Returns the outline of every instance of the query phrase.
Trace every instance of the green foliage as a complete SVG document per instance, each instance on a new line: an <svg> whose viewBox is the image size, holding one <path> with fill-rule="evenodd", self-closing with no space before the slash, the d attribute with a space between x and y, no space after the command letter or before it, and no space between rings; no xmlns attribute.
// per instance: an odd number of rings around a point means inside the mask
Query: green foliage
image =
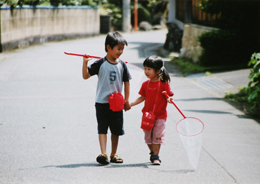
<svg viewBox="0 0 260 184"><path fill-rule="evenodd" d="M235 94L233 94L231 93L226 95L225 98L229 99L230 101L237 102L242 102L246 103L251 107L251 111L255 111L255 110L260 108L260 53L254 53L251 58L251 60L248 65L250 66L253 65L253 67L250 73L249 78L250 80L247 87L242 87L239 89L239 93ZM259 116L259 111L258 114Z"/></svg>
<svg viewBox="0 0 260 184"><path fill-rule="evenodd" d="M82 0L81 3L81 5L96 6L99 5L97 4L99 3L93 0Z"/></svg>
<svg viewBox="0 0 260 184"><path fill-rule="evenodd" d="M40 0L19 0L17 4L18 5L21 7L24 5L37 6L39 3L40 5Z"/></svg>
<svg viewBox="0 0 260 184"><path fill-rule="evenodd" d="M253 65L253 67L249 76L249 78L250 80L246 89L247 98L249 103L251 104L253 110L255 108L260 107L260 53L254 53L251 58L251 60L249 63L249 65Z"/></svg>
<svg viewBox="0 0 260 184"><path fill-rule="evenodd" d="M180 58L176 59L172 59L174 60L170 61L178 65L178 70L181 71L182 75L185 76L188 74L193 73L205 72L209 69L211 68L209 68L200 66L190 61Z"/></svg>
<svg viewBox="0 0 260 184"><path fill-rule="evenodd" d="M225 30L214 30L212 31L203 33L198 37L198 41L200 42L203 49L202 53L199 57L199 61L202 66L221 66L226 65L243 64L246 66L247 63L243 62L249 57L247 53L247 55L239 55L238 53L242 54L244 52L243 48L238 46L239 42L241 41L237 39L237 34L235 31Z"/></svg>
<svg viewBox="0 0 260 184"><path fill-rule="evenodd" d="M159 24L160 22L160 16L165 12L167 8L168 0L138 0L138 25L143 21L149 22L151 24ZM134 9L133 0L132 2L132 6L131 11L132 9L131 18L131 23L133 27L134 25Z"/></svg>
<svg viewBox="0 0 260 184"><path fill-rule="evenodd" d="M251 54L260 47L260 38L259 29L256 29L256 25L260 25L260 19L258 18L260 13L260 1L254 1L236 0L238 1L228 0L223 1L215 0L202 0L198 6L204 11L213 14L217 13L221 13L220 18L216 20L216 26L221 30L204 33L198 38L204 50L200 58L201 64L206 66L221 65L232 65L236 63L246 65Z"/></svg>
<svg viewBox="0 0 260 184"><path fill-rule="evenodd" d="M207 13L214 14L216 14L221 13L221 17L217 20L218 27L228 29L238 29L236 28L244 29L248 29L245 26L253 27L252 23L259 23L259 19L255 18L259 16L259 7L260 3L259 1L239 0L233 1L235 0L227 0L223 1L215 0L202 0L198 5L201 9L203 11Z"/></svg>
<svg viewBox="0 0 260 184"><path fill-rule="evenodd" d="M149 11L144 7L141 5L139 5L138 8L138 25L143 21L145 21L151 23L152 23L151 15ZM134 10L132 10L131 21L132 27L134 24Z"/></svg>
<svg viewBox="0 0 260 184"><path fill-rule="evenodd" d="M228 99L233 102L247 102L246 87L240 87L239 90L239 92L235 94L231 93L226 94L224 98Z"/></svg>
<svg viewBox="0 0 260 184"><path fill-rule="evenodd" d="M61 1L62 0L50 0L50 3L51 5L56 7L59 6L59 5Z"/></svg>
<svg viewBox="0 0 260 184"><path fill-rule="evenodd" d="M10 6L12 8L14 8L18 5L18 1L20 0L3 0L2 4L6 4Z"/></svg>
<svg viewBox="0 0 260 184"><path fill-rule="evenodd" d="M18 4L21 8L24 5L35 6L44 4L45 5L51 5L56 7L60 5L68 6L83 5L96 6L98 5L98 1L96 0L3 0L2 3L3 4L9 5L10 7L15 8ZM0 4L1 6L1 1Z"/></svg>
<svg viewBox="0 0 260 184"><path fill-rule="evenodd" d="M112 26L114 26L114 29L117 30L121 30L122 28L122 6L117 6L116 4L106 3L108 4L104 4L102 7L108 14L109 15L111 16Z"/></svg>

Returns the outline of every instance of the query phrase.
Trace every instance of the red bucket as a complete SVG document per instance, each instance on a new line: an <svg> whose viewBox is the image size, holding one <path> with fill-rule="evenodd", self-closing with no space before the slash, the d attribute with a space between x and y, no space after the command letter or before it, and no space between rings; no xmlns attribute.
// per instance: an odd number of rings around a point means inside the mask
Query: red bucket
<svg viewBox="0 0 260 184"><path fill-rule="evenodd" d="M153 127L155 119L155 115L151 112L144 112L143 114L141 127L142 129L147 131L151 131Z"/></svg>
<svg viewBox="0 0 260 184"><path fill-rule="evenodd" d="M122 94L118 92L117 92L115 93L114 93L109 96L109 100L108 101L110 105L110 108L111 110L117 112L115 111L120 111L124 109L124 106L125 102L124 98Z"/></svg>

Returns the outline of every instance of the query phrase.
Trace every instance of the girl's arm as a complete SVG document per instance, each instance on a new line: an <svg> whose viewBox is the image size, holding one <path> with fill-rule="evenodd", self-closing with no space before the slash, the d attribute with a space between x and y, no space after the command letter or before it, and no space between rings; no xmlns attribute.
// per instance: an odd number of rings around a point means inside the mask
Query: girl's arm
<svg viewBox="0 0 260 184"><path fill-rule="evenodd" d="M88 55L85 57L83 57L83 62L82 73L83 79L88 79L90 76L91 78L91 76L88 70L88 61L92 58L88 57Z"/></svg>
<svg viewBox="0 0 260 184"><path fill-rule="evenodd" d="M135 100L135 101L129 104L132 106L134 106L139 104L145 100L145 97L143 96L141 96Z"/></svg>
<svg viewBox="0 0 260 184"><path fill-rule="evenodd" d="M124 86L125 96L125 102L124 107L125 111L132 109L131 108L130 104L129 103L130 89L130 85L129 80L128 82L124 82Z"/></svg>

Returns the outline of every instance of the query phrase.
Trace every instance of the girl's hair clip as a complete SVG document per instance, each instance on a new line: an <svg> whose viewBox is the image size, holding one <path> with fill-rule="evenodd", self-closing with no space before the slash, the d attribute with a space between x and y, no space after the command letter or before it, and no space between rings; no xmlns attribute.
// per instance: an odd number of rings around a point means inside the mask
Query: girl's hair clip
<svg viewBox="0 0 260 184"><path fill-rule="evenodd" d="M160 69L162 72L164 70L164 66L163 65Z"/></svg>

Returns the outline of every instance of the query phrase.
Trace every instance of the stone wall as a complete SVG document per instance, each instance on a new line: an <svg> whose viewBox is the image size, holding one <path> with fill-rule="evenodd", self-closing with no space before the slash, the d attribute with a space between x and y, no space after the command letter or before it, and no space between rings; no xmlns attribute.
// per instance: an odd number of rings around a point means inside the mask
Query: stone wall
<svg viewBox="0 0 260 184"><path fill-rule="evenodd" d="M201 55L202 49L201 45L200 47L200 42L197 41L199 35L200 35L204 32L210 31L216 29L216 28L201 26L193 24L185 24L184 27L184 29L182 41L182 46L180 56L191 60L196 63L197 61L198 63L198 57Z"/></svg>
<svg viewBox="0 0 260 184"><path fill-rule="evenodd" d="M1 37L2 51L5 51L28 46L32 44L43 43L47 41L56 40L60 40L70 38L80 37L84 37L96 35L100 33L100 18L99 14L98 7L92 7L84 6L82 7L70 7L54 8L50 7L24 8L20 8L12 10L8 9L1 9L0 13L1 25Z"/></svg>

